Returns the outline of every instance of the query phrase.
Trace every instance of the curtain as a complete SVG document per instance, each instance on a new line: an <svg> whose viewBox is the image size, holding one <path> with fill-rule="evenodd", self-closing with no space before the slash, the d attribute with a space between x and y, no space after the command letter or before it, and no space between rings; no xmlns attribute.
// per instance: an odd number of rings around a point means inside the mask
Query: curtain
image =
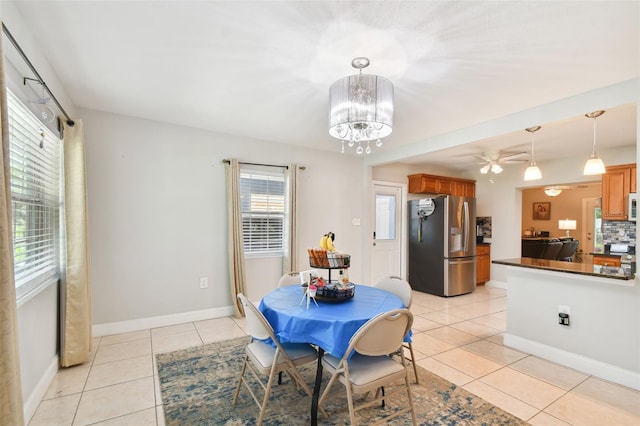
<svg viewBox="0 0 640 426"><path fill-rule="evenodd" d="M240 166L237 159L231 159L225 161L227 192L228 229L229 279L231 295L233 300L234 312L235 317L239 318L244 315L242 307L237 298L237 294L241 293L245 294L245 278L244 247L242 223L242 214L240 196Z"/></svg>
<svg viewBox="0 0 640 426"><path fill-rule="evenodd" d="M282 268L282 274L294 271L298 271L298 258L297 253L298 249L297 242L297 196L299 168L297 164L289 164L286 172L287 188L287 219L285 231L286 241L286 250L283 257Z"/></svg>
<svg viewBox="0 0 640 426"><path fill-rule="evenodd" d="M13 243L12 232L9 151L7 100L4 64L4 56L2 50L2 34L0 30L0 114L2 142L0 152L1 157L0 168L0 288L0 417L2 424L13 425L24 425L24 420L20 370L20 365L17 330L17 311L14 274Z"/></svg>
<svg viewBox="0 0 640 426"><path fill-rule="evenodd" d="M89 259L87 191L84 135L82 120L75 120L75 126L64 125L64 217L66 248L66 262L62 287L61 306L62 322L61 329L61 366L67 367L88 361L91 348L92 335L91 330L92 322Z"/></svg>

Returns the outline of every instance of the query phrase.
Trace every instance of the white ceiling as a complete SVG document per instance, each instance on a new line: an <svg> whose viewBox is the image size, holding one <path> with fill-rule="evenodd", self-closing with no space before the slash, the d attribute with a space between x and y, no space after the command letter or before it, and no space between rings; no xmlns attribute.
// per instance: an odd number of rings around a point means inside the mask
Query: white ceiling
<svg viewBox="0 0 640 426"><path fill-rule="evenodd" d="M16 6L76 106L274 141L339 151L339 144L327 134L328 88L333 81L355 72L349 64L355 56L366 56L372 61L368 71L391 79L395 86L395 128L382 150L388 150L640 76L640 1L555 1L494 2L482 1L356 1L20 1ZM561 156L591 149L592 122L582 116L556 123L530 123L544 126L536 135L536 160ZM524 130L406 161L466 168L473 161L473 155L501 150L529 151L531 138ZM598 120L598 148L636 144L636 105L611 109Z"/></svg>

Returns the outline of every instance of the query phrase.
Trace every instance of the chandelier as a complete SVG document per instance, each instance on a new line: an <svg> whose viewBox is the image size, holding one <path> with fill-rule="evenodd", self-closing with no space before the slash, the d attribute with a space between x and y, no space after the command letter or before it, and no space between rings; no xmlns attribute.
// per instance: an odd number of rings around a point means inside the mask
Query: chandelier
<svg viewBox="0 0 640 426"><path fill-rule="evenodd" d="M394 107L393 103L394 91L393 84L388 79L374 75L362 74L362 69L367 67L370 62L368 58L359 57L352 60L352 67L359 70L359 74L349 76L341 79L332 84L330 88L329 134L342 141L342 154L345 149L345 141L350 148L356 146L356 154L371 153L371 141L375 141L377 147L382 146L382 139L392 133ZM366 143L366 148L362 146Z"/></svg>

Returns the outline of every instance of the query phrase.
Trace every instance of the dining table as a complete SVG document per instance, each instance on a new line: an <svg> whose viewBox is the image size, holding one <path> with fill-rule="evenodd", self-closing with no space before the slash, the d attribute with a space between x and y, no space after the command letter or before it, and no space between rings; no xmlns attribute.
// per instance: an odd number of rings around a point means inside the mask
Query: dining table
<svg viewBox="0 0 640 426"><path fill-rule="evenodd" d="M275 289L264 296L259 305L259 309L271 325L278 340L282 343L308 343L317 346L319 353L311 409L311 424L316 426L319 394L322 378L322 357L325 351L340 359L345 353L351 338L359 328L372 318L381 313L404 307L402 300L397 296L384 290L365 285L355 285L354 297L347 299L334 299L316 298L317 304L312 301L306 303L303 289L299 284Z"/></svg>

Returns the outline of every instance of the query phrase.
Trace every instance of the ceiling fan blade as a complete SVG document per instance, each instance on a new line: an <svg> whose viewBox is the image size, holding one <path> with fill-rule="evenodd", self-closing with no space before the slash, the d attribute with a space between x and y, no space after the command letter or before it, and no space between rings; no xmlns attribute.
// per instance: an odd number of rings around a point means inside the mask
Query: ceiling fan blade
<svg viewBox="0 0 640 426"><path fill-rule="evenodd" d="M528 157L529 153L527 152L517 152L513 153L504 153L500 155L500 159L502 160L509 159L513 157L524 155L527 155Z"/></svg>
<svg viewBox="0 0 640 426"><path fill-rule="evenodd" d="M508 160L504 160L498 161L502 164L514 164L523 163L529 161L528 159L506 159Z"/></svg>

